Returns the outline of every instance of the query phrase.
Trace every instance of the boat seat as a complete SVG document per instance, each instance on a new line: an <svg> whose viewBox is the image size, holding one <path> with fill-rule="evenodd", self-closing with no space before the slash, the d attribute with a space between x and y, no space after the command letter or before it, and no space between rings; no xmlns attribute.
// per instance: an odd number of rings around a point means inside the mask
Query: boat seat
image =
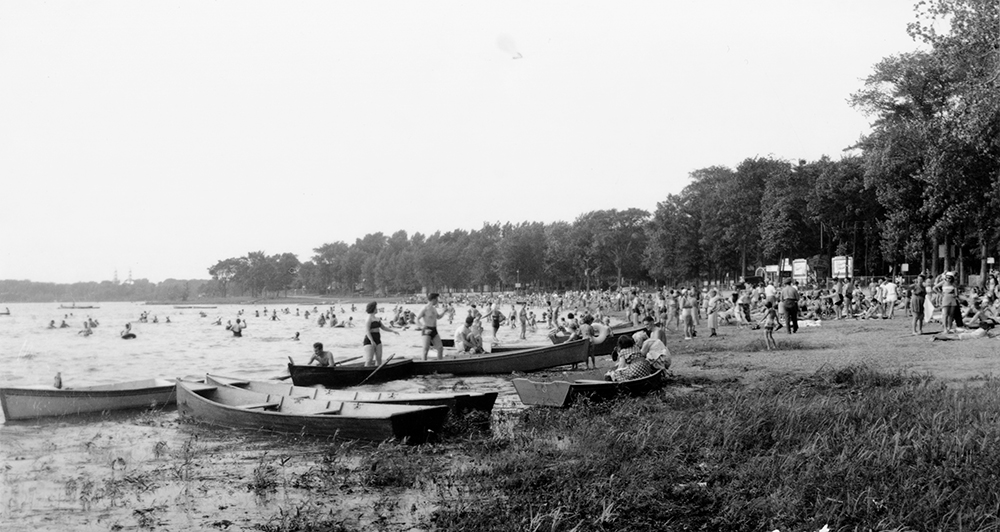
<svg viewBox="0 0 1000 532"><path fill-rule="evenodd" d="M602 380L580 379L581 380L577 380L573 381L576 383L585 384L598 384L609 383L612 381Z"/></svg>
<svg viewBox="0 0 1000 532"><path fill-rule="evenodd" d="M336 415L341 413L344 403L337 401L329 401L327 404L327 408L323 410L312 413L318 415Z"/></svg>
<svg viewBox="0 0 1000 532"><path fill-rule="evenodd" d="M264 410L277 409L281 404L277 402L265 402L263 403L252 404L244 405L240 405L239 408L249 410L260 409Z"/></svg>

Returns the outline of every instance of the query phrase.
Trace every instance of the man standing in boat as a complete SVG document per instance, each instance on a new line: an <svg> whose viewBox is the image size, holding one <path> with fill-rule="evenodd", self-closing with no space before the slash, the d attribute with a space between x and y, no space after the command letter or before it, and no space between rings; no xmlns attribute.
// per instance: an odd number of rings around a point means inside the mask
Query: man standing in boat
<svg viewBox="0 0 1000 532"><path fill-rule="evenodd" d="M430 293L428 296L428 303L421 311L417 318L417 324L421 326L423 345L423 360L427 360L428 352L432 342L438 353L438 359L443 359L443 343L440 335L437 330L437 320L445 316L447 309L439 313L437 308L439 293Z"/></svg>

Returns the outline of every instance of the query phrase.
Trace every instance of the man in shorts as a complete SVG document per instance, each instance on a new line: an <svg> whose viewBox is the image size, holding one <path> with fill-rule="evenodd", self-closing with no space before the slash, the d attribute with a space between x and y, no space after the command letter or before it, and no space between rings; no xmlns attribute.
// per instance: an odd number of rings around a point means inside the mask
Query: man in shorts
<svg viewBox="0 0 1000 532"><path fill-rule="evenodd" d="M912 326L912 335L923 335L924 313L925 300L927 293L925 283L925 276L920 274L910 288L910 308L913 317Z"/></svg>
<svg viewBox="0 0 1000 532"><path fill-rule="evenodd" d="M428 303L420 312L417 318L417 324L421 326L423 345L423 360L427 360L428 351L433 343L438 352L438 359L443 359L443 345L441 337L437 330L437 320L445 316L446 310L438 312L437 308L439 293L430 293L428 296Z"/></svg>

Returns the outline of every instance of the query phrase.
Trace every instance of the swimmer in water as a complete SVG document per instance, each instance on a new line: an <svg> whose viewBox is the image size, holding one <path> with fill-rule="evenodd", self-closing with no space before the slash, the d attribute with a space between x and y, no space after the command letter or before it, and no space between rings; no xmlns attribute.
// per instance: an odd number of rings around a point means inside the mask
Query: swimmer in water
<svg viewBox="0 0 1000 532"><path fill-rule="evenodd" d="M120 334L122 339L133 339L137 336L132 332L130 323L126 323L125 328Z"/></svg>
<svg viewBox="0 0 1000 532"><path fill-rule="evenodd" d="M300 340L300 333L298 332L296 332L293 338L291 339L296 341Z"/></svg>
<svg viewBox="0 0 1000 532"><path fill-rule="evenodd" d="M245 320L241 321L238 317L236 323L229 329L233 334L234 337L242 337L242 330L247 327L247 323Z"/></svg>

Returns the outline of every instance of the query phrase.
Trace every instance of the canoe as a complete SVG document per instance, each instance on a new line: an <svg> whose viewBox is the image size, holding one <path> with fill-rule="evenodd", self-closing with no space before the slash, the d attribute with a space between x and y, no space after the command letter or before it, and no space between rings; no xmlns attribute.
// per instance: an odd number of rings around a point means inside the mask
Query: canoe
<svg viewBox="0 0 1000 532"><path fill-rule="evenodd" d="M412 375L412 361L404 358L396 358L387 362L371 377L377 366L364 366L363 362L340 364L334 367L325 367L305 365L297 365L289 363L288 367L293 383L297 386L310 386L321 385L328 388L340 388L359 385L363 382L370 384L408 378Z"/></svg>
<svg viewBox="0 0 1000 532"><path fill-rule="evenodd" d="M59 389L49 386L14 387L0 388L0 402L5 420L21 420L41 417L75 415L86 413L156 407L175 403L175 385L173 380L161 379L147 379L104 385Z"/></svg>
<svg viewBox="0 0 1000 532"><path fill-rule="evenodd" d="M212 385L182 380L177 381L177 405L181 417L202 423L225 427L298 435L303 434L334 437L353 440L385 441L392 438L412 443L425 442L430 433L439 432L447 418L449 410L448 406L429 406L397 405L308 399L277 394L258 393L227 385Z"/></svg>
<svg viewBox="0 0 1000 532"><path fill-rule="evenodd" d="M589 340L585 339L573 342L485 354L449 354L442 359L414 360L412 372L416 375L440 374L471 375L508 374L512 372L529 372L564 365L586 362L589 348Z"/></svg>
<svg viewBox="0 0 1000 532"><path fill-rule="evenodd" d="M615 326L610 329L610 334L600 343L593 343L591 349L591 355L596 356L610 355L616 346L619 337L623 335L632 335L637 332L646 328L643 326L632 326ZM557 345L565 342L568 336L549 336L552 343Z"/></svg>
<svg viewBox="0 0 1000 532"><path fill-rule="evenodd" d="M662 371L657 371L652 375L634 380L617 382L590 380L539 382L521 378L512 381L522 403L526 405L535 405L559 407L569 406L577 397L586 397L593 401L605 400L613 398L619 395L643 396L663 386Z"/></svg>
<svg viewBox="0 0 1000 532"><path fill-rule="evenodd" d="M213 375L206 375L206 383L212 385L226 384L259 393L340 401L388 404L423 405L444 405L449 407L455 415L462 415L471 411L492 412L499 392L435 393L369 392L362 391L336 390L324 388L295 386L275 381L257 381Z"/></svg>
<svg viewBox="0 0 1000 532"><path fill-rule="evenodd" d="M70 306L60 305L59 309L97 309L101 307L95 306L75 306L77 305Z"/></svg>

